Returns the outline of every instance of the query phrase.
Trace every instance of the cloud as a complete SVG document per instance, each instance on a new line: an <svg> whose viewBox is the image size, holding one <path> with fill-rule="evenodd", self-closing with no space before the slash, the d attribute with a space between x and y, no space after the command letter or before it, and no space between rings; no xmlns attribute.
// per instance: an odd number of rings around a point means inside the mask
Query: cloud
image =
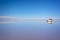
<svg viewBox="0 0 60 40"><path fill-rule="evenodd" d="M5 16L0 16L0 24L3 23L11 23L22 22L46 22L46 20L50 19L48 18L21 18L17 17ZM53 17L53 21L60 21L60 19L55 19L57 18L54 19ZM1 22L1 20L2 20L2 21Z"/></svg>

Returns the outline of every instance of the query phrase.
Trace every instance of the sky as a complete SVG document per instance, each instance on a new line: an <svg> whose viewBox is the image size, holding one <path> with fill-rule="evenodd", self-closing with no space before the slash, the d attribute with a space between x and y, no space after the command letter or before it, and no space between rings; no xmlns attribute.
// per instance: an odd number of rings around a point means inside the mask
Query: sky
<svg viewBox="0 0 60 40"><path fill-rule="evenodd" d="M47 16L51 17L60 16L60 10L59 12L60 8L60 1L58 0L9 0L11 1L5 0L7 1L0 1L0 3L1 7L0 5L1 14L0 15L3 16L3 15L6 16L14 16L18 17L16 16L21 17L47 17L45 16L49 17Z"/></svg>
<svg viewBox="0 0 60 40"><path fill-rule="evenodd" d="M52 24L50 24L42 22L23 22L19 23L12 23L4 24L0 24L0 30L1 28L0 33L1 37L0 35L0 40L60 40L60 22L55 22ZM54 17L52 18L56 17L60 17L60 1L58 0L0 0L0 16L8 16L17 17L30 18L40 18L40 17L42 18L47 17L45 18Z"/></svg>

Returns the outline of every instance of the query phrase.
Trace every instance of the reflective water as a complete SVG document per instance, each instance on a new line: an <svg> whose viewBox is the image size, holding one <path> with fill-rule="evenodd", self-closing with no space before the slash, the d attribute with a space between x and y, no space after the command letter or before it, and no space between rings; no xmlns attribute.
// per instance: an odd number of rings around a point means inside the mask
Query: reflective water
<svg viewBox="0 0 60 40"><path fill-rule="evenodd" d="M45 23L35 22L26 22L22 23L14 23L4 24L0 24L0 40L60 40L60 23L49 24Z"/></svg>

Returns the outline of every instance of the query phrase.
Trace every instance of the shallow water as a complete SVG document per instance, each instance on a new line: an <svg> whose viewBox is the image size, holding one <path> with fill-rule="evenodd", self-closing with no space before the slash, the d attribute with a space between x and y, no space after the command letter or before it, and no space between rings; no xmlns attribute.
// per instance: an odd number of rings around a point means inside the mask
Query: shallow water
<svg viewBox="0 0 60 40"><path fill-rule="evenodd" d="M0 24L0 40L60 40L60 24L59 26L60 23L49 24L45 23L33 22L26 22L22 23L12 23L4 24Z"/></svg>

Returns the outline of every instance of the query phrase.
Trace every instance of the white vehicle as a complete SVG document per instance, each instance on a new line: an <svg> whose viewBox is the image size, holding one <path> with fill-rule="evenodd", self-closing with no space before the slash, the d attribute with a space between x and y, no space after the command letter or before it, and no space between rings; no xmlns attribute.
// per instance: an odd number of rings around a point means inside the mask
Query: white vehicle
<svg viewBox="0 0 60 40"><path fill-rule="evenodd" d="M52 19L48 19L47 22L48 24L52 24L53 20Z"/></svg>

